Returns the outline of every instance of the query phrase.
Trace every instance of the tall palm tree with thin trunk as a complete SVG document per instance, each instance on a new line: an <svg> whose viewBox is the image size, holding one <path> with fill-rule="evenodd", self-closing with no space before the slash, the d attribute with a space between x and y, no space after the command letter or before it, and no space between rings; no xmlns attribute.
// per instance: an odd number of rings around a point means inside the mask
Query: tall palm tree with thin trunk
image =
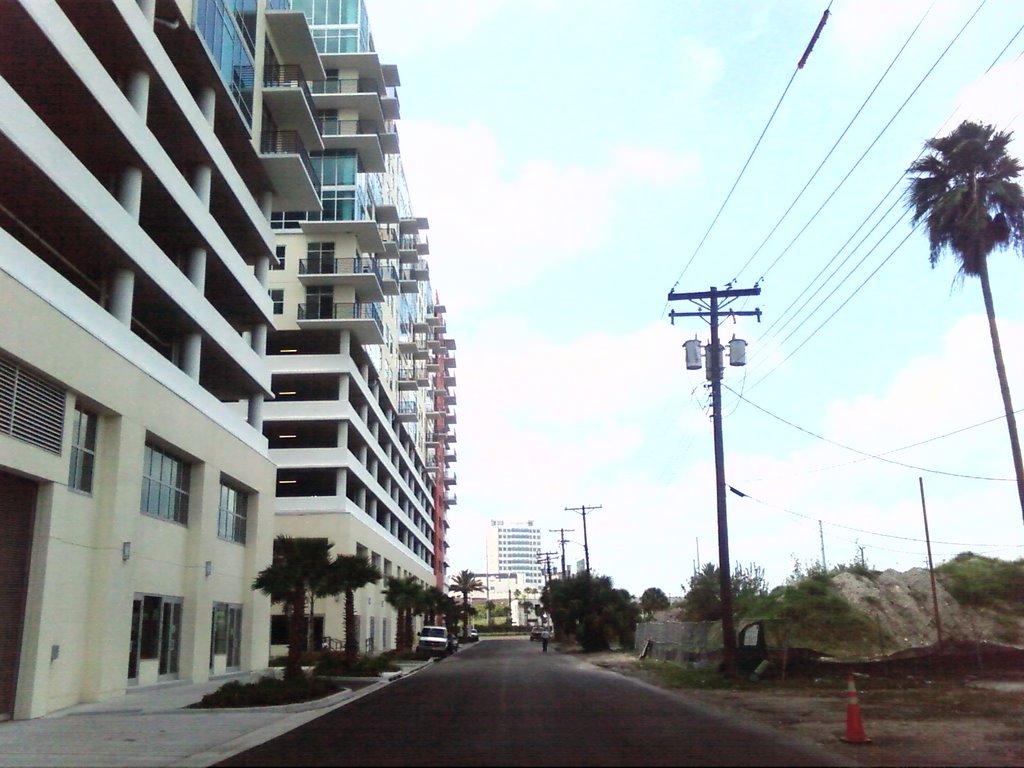
<svg viewBox="0 0 1024 768"><path fill-rule="evenodd" d="M1022 172L1021 163L1006 152L1013 133L996 131L993 126L964 120L951 134L925 142L926 153L911 165L907 172L914 174L908 186L908 203L913 212L912 224L925 223L929 238L931 266L935 266L943 252L950 250L958 262L960 277L973 276L980 280L987 316L996 369L1006 417L1021 509L1024 517L1024 463L997 328L987 260L994 250L1008 248L1024 254L1024 193L1016 180Z"/></svg>
<svg viewBox="0 0 1024 768"><path fill-rule="evenodd" d="M461 593L463 600L463 630L462 635L463 639L468 638L468 624L471 613L469 603L469 594L472 592L482 590L484 587L483 583L469 570L461 570L453 579L448 589Z"/></svg>
<svg viewBox="0 0 1024 768"><path fill-rule="evenodd" d="M332 563L330 581L332 586L345 594L344 615L344 651L347 662L353 663L357 660L359 653L359 642L356 634L355 591L380 580L381 574L366 557L355 555L338 555Z"/></svg>

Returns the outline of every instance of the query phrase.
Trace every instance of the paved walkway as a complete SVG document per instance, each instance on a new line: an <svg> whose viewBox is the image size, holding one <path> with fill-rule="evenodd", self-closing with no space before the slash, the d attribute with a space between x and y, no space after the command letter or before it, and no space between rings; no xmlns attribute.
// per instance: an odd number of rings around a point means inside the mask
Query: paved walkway
<svg viewBox="0 0 1024 768"><path fill-rule="evenodd" d="M353 680L344 691L316 702L252 709L187 709L188 705L199 701L203 695L219 688L229 677L201 684L169 684L131 690L123 699L74 706L38 719L0 722L0 766L92 766L108 768L139 766L207 766L262 743L389 684L393 680L416 671L431 662L403 665L403 672L387 679Z"/></svg>

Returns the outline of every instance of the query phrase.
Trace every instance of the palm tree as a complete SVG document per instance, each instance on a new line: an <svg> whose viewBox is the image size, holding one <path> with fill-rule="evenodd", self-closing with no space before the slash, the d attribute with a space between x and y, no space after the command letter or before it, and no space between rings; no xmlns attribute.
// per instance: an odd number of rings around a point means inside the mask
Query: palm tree
<svg viewBox="0 0 1024 768"><path fill-rule="evenodd" d="M980 279L999 384L1004 406L1021 508L1024 516L1024 464L997 329L986 257L996 249L1012 249L1024 254L1024 194L1016 180L1023 170L1020 162L1006 153L1013 133L996 131L993 126L965 121L946 136L929 140L925 146L930 152L913 163L907 172L918 174L909 181L908 202L913 212L912 224L925 222L929 237L930 263L934 267L944 251L951 251L958 261L960 277L975 276Z"/></svg>
<svg viewBox="0 0 1024 768"><path fill-rule="evenodd" d="M396 624L396 649L400 651L411 650L413 643L413 616L420 599L420 595L423 589L421 582L413 576L391 577L387 579L387 587L384 594L387 601L397 611Z"/></svg>
<svg viewBox="0 0 1024 768"><path fill-rule="evenodd" d="M463 602L463 629L462 636L465 640L468 636L468 630L469 618L471 614L469 603L469 594L472 592L482 590L484 587L483 583L469 570L461 570L453 579L449 587L452 590L462 594Z"/></svg>
<svg viewBox="0 0 1024 768"><path fill-rule="evenodd" d="M260 571L251 587L269 596L272 602L284 604L288 620L289 630L288 655L284 673L287 680L302 677L301 660L306 634L306 602L315 592L324 597L325 579L331 567L330 550L333 545L327 539L313 538L294 538L284 535L279 535L275 538L272 564Z"/></svg>
<svg viewBox="0 0 1024 768"><path fill-rule="evenodd" d="M359 643L356 635L355 614L355 591L373 583L377 583L381 577L381 573L370 562L366 557L355 555L338 555L332 563L330 581L330 586L345 594L344 620L344 650L346 661L353 663L357 660L359 653Z"/></svg>

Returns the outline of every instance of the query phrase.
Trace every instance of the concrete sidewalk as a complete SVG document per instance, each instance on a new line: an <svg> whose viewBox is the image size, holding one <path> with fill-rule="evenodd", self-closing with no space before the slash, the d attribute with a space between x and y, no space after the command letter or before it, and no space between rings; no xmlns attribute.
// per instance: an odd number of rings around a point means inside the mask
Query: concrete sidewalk
<svg viewBox="0 0 1024 768"><path fill-rule="evenodd" d="M403 671L384 678L346 681L346 689L322 700L282 706L247 709L190 709L186 708L231 679L249 679L249 674L197 684L174 683L130 690L124 698L98 703L77 705L39 719L0 722L0 766L124 767L137 766L208 766L271 739L375 691L430 664L429 662L403 664Z"/></svg>

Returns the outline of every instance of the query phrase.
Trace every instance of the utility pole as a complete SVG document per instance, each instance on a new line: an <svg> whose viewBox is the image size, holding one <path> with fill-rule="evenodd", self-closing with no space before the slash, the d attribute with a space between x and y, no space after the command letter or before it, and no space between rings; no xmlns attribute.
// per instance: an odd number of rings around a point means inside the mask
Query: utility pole
<svg viewBox="0 0 1024 768"><path fill-rule="evenodd" d="M549 585L551 578L551 557L552 557L558 554L554 552L537 553L537 563L543 563L545 575L545 583Z"/></svg>
<svg viewBox="0 0 1024 768"><path fill-rule="evenodd" d="M722 350L719 335L719 311L732 300L740 297L760 295L760 285L749 289L728 289L720 291L714 286L708 292L668 293L668 301L686 300L696 303L702 310L695 312L678 312L674 310L669 313L673 325L675 317L700 317L709 321L711 336L710 344L706 349L706 375L711 384L715 459L720 582L720 598L722 610L723 654L724 669L727 676L735 678L737 652L732 600L731 577L731 564L729 554L721 404ZM686 342L687 368L692 370L700 368L699 341ZM745 365L745 342L734 340L730 344L730 365ZM752 311L730 311L729 316L756 316L760 322L760 308Z"/></svg>
<svg viewBox="0 0 1024 768"><path fill-rule="evenodd" d="M558 529L549 529L549 532L560 532L560 537L559 542L561 549L561 571L563 579L567 579L568 575L566 567L565 550L565 545L569 541L563 536L567 532L574 532L574 529L567 529L562 528Z"/></svg>
<svg viewBox="0 0 1024 768"><path fill-rule="evenodd" d="M583 519L585 562L586 572L589 580L591 573L589 555L589 550L587 534L586 519L587 512L603 508L601 505L588 507L584 504L576 508L565 508L566 511L573 511L581 514Z"/></svg>
<svg viewBox="0 0 1024 768"><path fill-rule="evenodd" d="M821 551L821 556L822 568L823 572L827 572L827 566L825 558L825 547L824 543L823 534L822 522L819 518L819 532Z"/></svg>
<svg viewBox="0 0 1024 768"><path fill-rule="evenodd" d="M936 584L930 542L930 538L923 485L923 478L919 476L919 484L926 540L931 587L933 602L933 607L937 633L937 642L940 649L943 642L941 621L937 596Z"/></svg>

